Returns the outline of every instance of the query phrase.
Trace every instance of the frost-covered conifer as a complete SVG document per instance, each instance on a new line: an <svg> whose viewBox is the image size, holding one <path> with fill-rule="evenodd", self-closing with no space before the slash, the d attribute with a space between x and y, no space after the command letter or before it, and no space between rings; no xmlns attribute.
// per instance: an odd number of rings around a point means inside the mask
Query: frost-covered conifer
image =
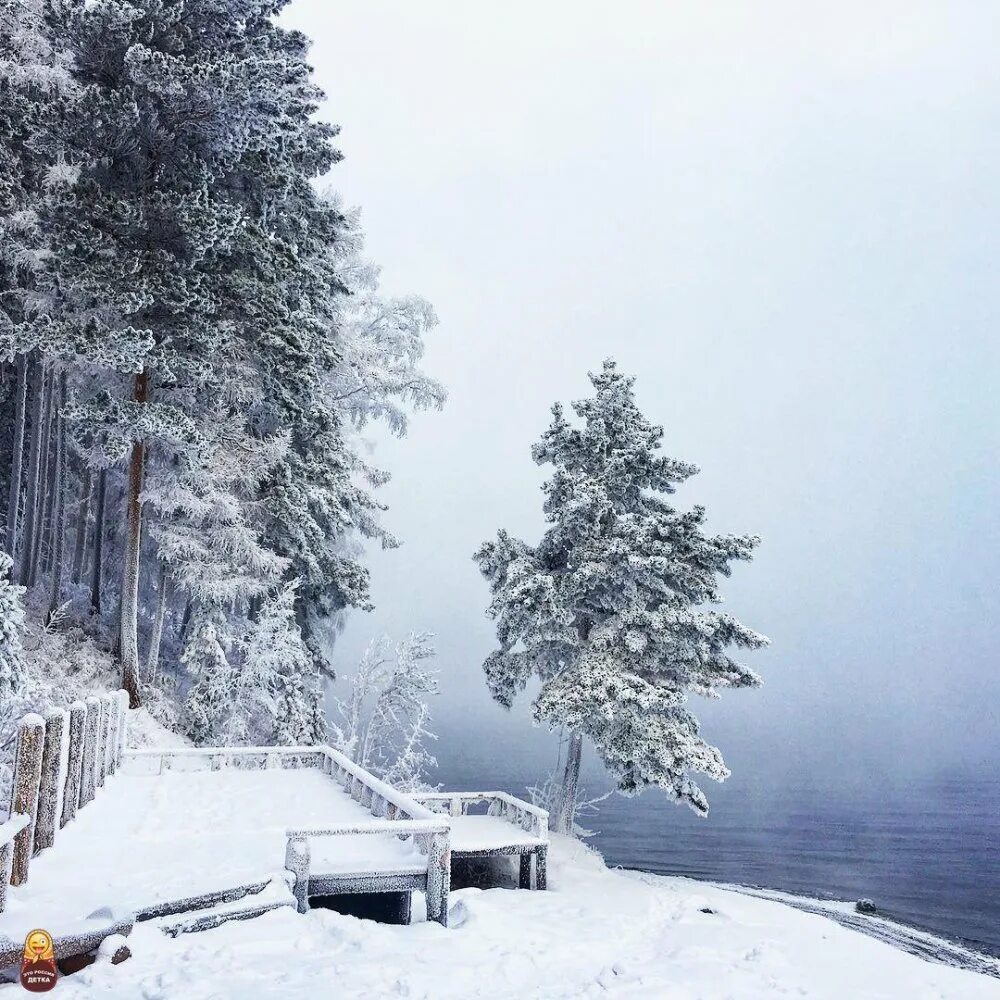
<svg viewBox="0 0 1000 1000"><path fill-rule="evenodd" d="M11 583L10 576L13 562L6 553L0 551L0 721L2 721L3 707L11 704L14 697L20 690L23 679L22 646L21 634L24 624L24 613L21 603L21 588Z"/></svg>
<svg viewBox="0 0 1000 1000"><path fill-rule="evenodd" d="M250 625L244 644L243 663L237 685L236 710L248 716L252 713L243 707L246 702L259 708L257 725L248 731L257 731L257 741L287 745L310 745L324 741L326 728L321 706L320 677L304 644L295 616L295 583L285 584L274 596L265 600L255 621Z"/></svg>
<svg viewBox="0 0 1000 1000"><path fill-rule="evenodd" d="M205 609L198 613L180 661L192 680L183 708L181 722L184 732L198 745L219 745L224 739L227 721L230 716L231 700L236 677L223 643L228 644L224 631L224 623L220 612Z"/></svg>
<svg viewBox="0 0 1000 1000"><path fill-rule="evenodd" d="M749 560L760 539L750 536L711 536L704 533L705 510L678 511L665 499L698 469L660 454L663 430L642 416L634 401L633 380L621 374L612 360L591 377L595 396L572 404L581 426L571 424L556 404L551 425L531 453L538 464L551 464L555 471L544 487L547 530L535 548L502 531L474 557L493 592L488 614L496 620L500 647L484 663L493 698L508 707L534 674L542 683L534 704L535 719L570 730L570 745L554 827L563 833L572 830L583 738L589 738L623 793L634 793L654 784L703 815L709 805L692 772L722 781L729 773L718 750L700 736L698 722L686 706L689 693L715 697L721 688L758 686L759 676L727 653L729 646L756 650L768 641L729 615L710 608L721 601L717 578L729 575L733 560Z"/></svg>

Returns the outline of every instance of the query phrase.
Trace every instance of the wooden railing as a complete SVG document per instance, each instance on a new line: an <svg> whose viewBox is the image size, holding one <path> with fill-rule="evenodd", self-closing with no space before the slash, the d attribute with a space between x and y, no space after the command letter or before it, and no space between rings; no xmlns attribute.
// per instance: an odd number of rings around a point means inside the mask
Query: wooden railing
<svg viewBox="0 0 1000 1000"><path fill-rule="evenodd" d="M548 811L501 791L483 792L417 792L410 795L414 800L435 812L457 817L467 814L471 807L483 803L488 804L488 815L496 816L541 839L547 839Z"/></svg>
<svg viewBox="0 0 1000 1000"><path fill-rule="evenodd" d="M58 831L74 818L78 810L92 801L109 776L118 770L126 740L128 695L123 690L114 693L75 702L67 709L51 709L43 715L28 714L18 724L13 781L8 821L0 826L0 912L4 910L8 885L17 886L27 883L31 858L54 843Z"/></svg>

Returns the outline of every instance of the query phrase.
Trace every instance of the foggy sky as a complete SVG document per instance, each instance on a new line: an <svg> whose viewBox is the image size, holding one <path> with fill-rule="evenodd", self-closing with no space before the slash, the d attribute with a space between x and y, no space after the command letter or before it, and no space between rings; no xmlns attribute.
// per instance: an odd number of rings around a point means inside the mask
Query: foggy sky
<svg viewBox="0 0 1000 1000"><path fill-rule="evenodd" d="M998 288L999 6L992 4L469 3L296 0L285 18L315 39L312 56L346 158L330 176L348 204L361 204L370 254L383 265L386 290L429 297L442 320L429 339L426 366L451 392L444 412L418 415L405 442L378 443L377 458L395 477L381 497L403 549L370 553L375 614L354 614L336 650L337 668L347 673L370 636L425 628L437 633L443 693L436 703L442 758L495 739L499 753L530 754L547 739L530 725L526 700L509 716L488 700L480 664L493 645L486 586L469 557L501 525L534 543L542 531L540 482L528 450L547 424L551 403L587 394L586 373L610 354L638 378L638 402L666 431L665 450L703 469L675 498L679 506L706 505L711 530L760 533L760 555L724 585L728 609L774 640L771 649L749 657L767 684L694 709L736 773L783 777L812 769L832 780L964 766L995 767L1000 758L998 644Z"/></svg>

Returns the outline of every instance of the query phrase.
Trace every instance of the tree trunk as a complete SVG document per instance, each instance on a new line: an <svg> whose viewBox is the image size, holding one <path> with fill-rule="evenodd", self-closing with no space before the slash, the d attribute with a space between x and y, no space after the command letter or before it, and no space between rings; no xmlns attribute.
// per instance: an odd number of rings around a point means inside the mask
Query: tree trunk
<svg viewBox="0 0 1000 1000"><path fill-rule="evenodd" d="M89 520L91 485L91 471L88 466L85 471L81 487L81 500L78 508L72 567L72 583L77 584L82 580Z"/></svg>
<svg viewBox="0 0 1000 1000"><path fill-rule="evenodd" d="M55 391L55 380L54 371L50 370L47 381L48 387L45 398L44 419L40 452L40 464L38 482L38 498L36 514L36 521L29 573L28 586L33 587L37 581L44 539L48 529L48 522L51 516L53 468L52 429L52 419Z"/></svg>
<svg viewBox="0 0 1000 1000"><path fill-rule="evenodd" d="M65 546L65 485L66 473L65 420L62 412L66 405L67 385L67 376L65 372L60 375L58 408L56 419L55 441L56 449L56 466L53 493L53 524L51 554L51 584L49 608L47 620L50 621L58 608L62 593L63 565Z"/></svg>
<svg viewBox="0 0 1000 1000"><path fill-rule="evenodd" d="M26 500L21 548L21 559L19 567L19 582L23 587L28 584L31 568L38 511L42 441L42 428L45 410L46 371L44 365L39 361L37 368L35 396L32 420L31 441Z"/></svg>
<svg viewBox="0 0 1000 1000"><path fill-rule="evenodd" d="M552 828L557 833L572 835L575 816L579 774L582 754L582 733L572 732L562 781L558 807Z"/></svg>
<svg viewBox="0 0 1000 1000"><path fill-rule="evenodd" d="M107 478L107 470L103 468L99 471L95 513L94 538L93 549L93 561L91 577L91 606L95 614L100 615L101 609L104 530Z"/></svg>
<svg viewBox="0 0 1000 1000"><path fill-rule="evenodd" d="M123 575L122 582L121 643L122 687L129 693L130 709L140 708L138 646L138 592L141 536L141 493L146 443L138 439L132 446L126 497L126 528ZM135 376L133 398L140 406L149 400L149 376L145 371Z"/></svg>
<svg viewBox="0 0 1000 1000"><path fill-rule="evenodd" d="M158 667L158 659L167 604L168 579L166 569L166 564L161 562L159 574L159 582L158 601L151 635L147 661L147 675L150 680L155 677Z"/></svg>
<svg viewBox="0 0 1000 1000"><path fill-rule="evenodd" d="M178 637L179 642L183 645L186 639L193 612L192 602L189 598L185 603L185 607L182 616Z"/></svg>
<svg viewBox="0 0 1000 1000"><path fill-rule="evenodd" d="M20 501L26 417L28 358L20 355L16 361L15 419L6 533L6 548L12 559L16 558L18 535Z"/></svg>

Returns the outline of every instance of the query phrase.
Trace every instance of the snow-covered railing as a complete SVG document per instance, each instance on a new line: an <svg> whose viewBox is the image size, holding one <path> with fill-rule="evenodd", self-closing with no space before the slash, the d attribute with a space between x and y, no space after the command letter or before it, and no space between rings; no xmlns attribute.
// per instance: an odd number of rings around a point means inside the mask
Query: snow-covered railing
<svg viewBox="0 0 1000 1000"><path fill-rule="evenodd" d="M488 804L488 815L495 816L509 822L535 837L547 840L548 820L548 811L501 791L482 792L412 792L413 799L438 813L445 812L455 818L468 814L471 807L483 803Z"/></svg>
<svg viewBox="0 0 1000 1000"><path fill-rule="evenodd" d="M229 768L255 770L306 767L321 768L325 760L323 747L294 746L248 747L161 748L129 750L124 756L122 766L124 773L144 775L158 775L168 771L188 772L197 771L217 771Z"/></svg>
<svg viewBox="0 0 1000 1000"><path fill-rule="evenodd" d="M310 839L343 836L393 834L403 839L411 835L421 853L426 854L427 860L425 890L428 919L447 926L448 897L451 875L449 841L449 823L446 819L440 817L414 820L400 819L341 824L323 828L287 829L285 867L295 878L293 889L299 912L304 914L309 908L311 865Z"/></svg>
<svg viewBox="0 0 1000 1000"><path fill-rule="evenodd" d="M134 774L159 775L165 772L218 771L230 768L263 769L315 768L337 781L352 798L371 813L373 818L355 823L312 829L290 829L286 831L286 866L295 878L294 891L300 911L308 909L311 855L308 841L313 838L384 834L395 834L401 839L412 838L419 853L427 856L426 885L429 918L446 925L448 891L450 884L449 822L413 798L385 783L332 747L320 745L283 747L165 748L128 751L122 761L123 772Z"/></svg>
<svg viewBox="0 0 1000 1000"><path fill-rule="evenodd" d="M129 696L123 690L75 702L66 710L55 708L43 715L27 714L18 723L13 782L8 821L0 827L0 913L4 909L7 885L19 886L27 882L31 857L53 844L58 831L74 818L78 810L90 802L109 776L118 770L126 738L126 716Z"/></svg>

